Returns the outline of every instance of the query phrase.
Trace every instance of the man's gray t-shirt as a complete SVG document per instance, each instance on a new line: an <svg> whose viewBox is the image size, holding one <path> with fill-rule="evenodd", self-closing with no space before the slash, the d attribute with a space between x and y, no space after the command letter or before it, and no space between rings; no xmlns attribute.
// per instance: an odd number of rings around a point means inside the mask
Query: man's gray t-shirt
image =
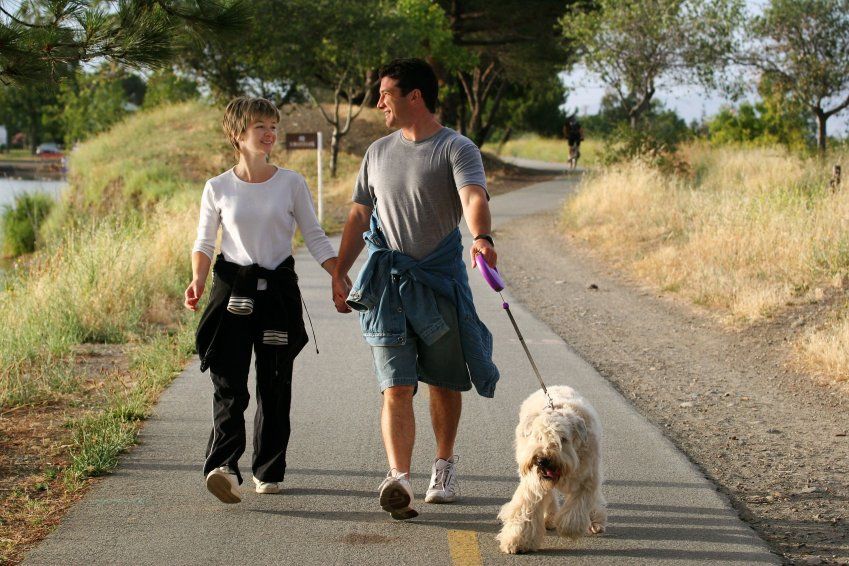
<svg viewBox="0 0 849 566"><path fill-rule="evenodd" d="M417 259L422 259L435 250L442 239L457 227L462 217L462 207L458 191L469 184L487 188L480 151L470 139L445 126L430 138L415 142L405 139L399 130L374 142L367 150L362 163L353 195L353 201L371 207L376 206L388 246Z"/></svg>

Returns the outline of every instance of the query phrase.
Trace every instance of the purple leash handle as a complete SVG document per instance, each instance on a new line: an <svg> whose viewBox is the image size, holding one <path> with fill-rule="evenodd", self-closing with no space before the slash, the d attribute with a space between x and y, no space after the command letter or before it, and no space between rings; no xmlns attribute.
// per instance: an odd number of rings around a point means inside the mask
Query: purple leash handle
<svg viewBox="0 0 849 566"><path fill-rule="evenodd" d="M553 402L549 394L539 371L521 333L509 307L509 304L504 300L502 295L502 308L506 311L533 369L545 395L548 399L547 408L553 408ZM481 254L476 256L476 263L482 276L489 286L500 295L505 286L504 282L499 273L495 267L490 267Z"/></svg>
<svg viewBox="0 0 849 566"><path fill-rule="evenodd" d="M494 291L499 292L505 288L504 282L496 268L490 267L481 254L476 256L476 262L480 272L485 280Z"/></svg>

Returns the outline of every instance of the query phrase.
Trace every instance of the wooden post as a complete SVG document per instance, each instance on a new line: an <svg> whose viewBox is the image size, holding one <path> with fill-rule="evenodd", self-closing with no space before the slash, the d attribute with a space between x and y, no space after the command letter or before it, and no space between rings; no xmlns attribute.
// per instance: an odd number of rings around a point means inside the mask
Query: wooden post
<svg viewBox="0 0 849 566"><path fill-rule="evenodd" d="M323 186L322 163L322 155L323 135L321 131L317 131L317 142L316 146L317 156L317 189L318 211L318 219L321 224L323 221Z"/></svg>

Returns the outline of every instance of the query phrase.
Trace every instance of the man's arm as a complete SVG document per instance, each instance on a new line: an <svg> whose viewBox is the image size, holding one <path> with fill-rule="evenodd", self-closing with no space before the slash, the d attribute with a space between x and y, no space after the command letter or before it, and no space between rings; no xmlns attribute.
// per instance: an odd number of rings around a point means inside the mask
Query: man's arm
<svg viewBox="0 0 849 566"><path fill-rule="evenodd" d="M468 185L459 190L464 217L473 237L483 234L491 235L491 216L485 189L478 185ZM474 241L470 250L472 266L476 266L476 256L481 253L488 265L495 268L497 261L497 254L492 244L488 241L482 238Z"/></svg>
<svg viewBox="0 0 849 566"><path fill-rule="evenodd" d="M337 262L332 277L333 300L338 312L343 313L352 312L345 302L350 290L350 281L347 277L348 272L365 245L362 234L369 229L372 208L358 203L353 203L344 227Z"/></svg>

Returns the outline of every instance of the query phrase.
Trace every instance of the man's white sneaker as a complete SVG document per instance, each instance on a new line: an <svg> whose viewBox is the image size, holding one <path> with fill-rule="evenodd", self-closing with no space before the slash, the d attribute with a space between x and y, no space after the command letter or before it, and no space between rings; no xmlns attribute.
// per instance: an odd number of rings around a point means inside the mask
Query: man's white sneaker
<svg viewBox="0 0 849 566"><path fill-rule="evenodd" d="M232 504L241 502L241 494L239 488L237 476L226 467L220 467L213 470L207 475L205 480L207 489L221 501L225 503Z"/></svg>
<svg viewBox="0 0 849 566"><path fill-rule="evenodd" d="M405 473L401 473L394 469L391 469L379 487L379 498L380 506L386 511L390 513L393 519L400 520L404 520L411 519L419 515L412 507L413 499L413 494L409 479L409 474Z"/></svg>
<svg viewBox="0 0 849 566"><path fill-rule="evenodd" d="M430 485L426 493L425 502L438 504L445 503L450 503L456 501L459 494L459 486L456 474L456 464L459 458L456 454L447 460L441 459L436 459L433 465Z"/></svg>
<svg viewBox="0 0 849 566"><path fill-rule="evenodd" d="M255 484L255 489L256 493L263 494L274 494L279 493L281 489L278 482L264 482L253 476L253 480Z"/></svg>

